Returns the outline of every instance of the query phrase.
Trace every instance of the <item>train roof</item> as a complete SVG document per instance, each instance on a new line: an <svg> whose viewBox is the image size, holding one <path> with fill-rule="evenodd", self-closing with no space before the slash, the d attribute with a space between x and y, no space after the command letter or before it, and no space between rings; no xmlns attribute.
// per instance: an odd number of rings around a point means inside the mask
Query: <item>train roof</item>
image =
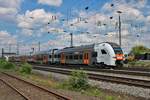
<svg viewBox="0 0 150 100"><path fill-rule="evenodd" d="M120 47L117 43L111 42L104 42L102 43L106 43L110 44L113 48L116 47Z"/></svg>
<svg viewBox="0 0 150 100"><path fill-rule="evenodd" d="M47 51L39 51L34 53L34 55L39 54L49 54L49 50L45 50Z"/></svg>
<svg viewBox="0 0 150 100"><path fill-rule="evenodd" d="M56 53L67 52L80 51L84 49L85 51L85 49L88 50L93 50L94 44L90 44L92 45L84 45L71 47L66 47L57 51Z"/></svg>
<svg viewBox="0 0 150 100"><path fill-rule="evenodd" d="M76 51L87 50L91 50L92 51L93 50L95 45L98 44L106 43L110 44L113 48L116 47L120 47L117 43L109 42L101 42L103 43L99 43L87 45L76 46L72 47L68 47L58 50L57 53L64 52L71 52Z"/></svg>
<svg viewBox="0 0 150 100"><path fill-rule="evenodd" d="M51 50L39 51L34 53L33 55L41 54L42 55L46 54L50 54L50 52L52 52L54 50L59 50L57 49L49 49Z"/></svg>

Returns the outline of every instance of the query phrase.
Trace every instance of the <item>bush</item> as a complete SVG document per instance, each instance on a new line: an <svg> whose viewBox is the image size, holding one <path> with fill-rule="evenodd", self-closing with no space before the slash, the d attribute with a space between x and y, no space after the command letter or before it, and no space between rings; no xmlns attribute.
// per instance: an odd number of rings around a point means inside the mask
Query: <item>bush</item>
<svg viewBox="0 0 150 100"><path fill-rule="evenodd" d="M80 90L78 91L83 90L84 90L88 88L89 84L88 83L88 78L86 73L82 71L74 71L71 73L71 77L70 77L68 82L71 89Z"/></svg>
<svg viewBox="0 0 150 100"><path fill-rule="evenodd" d="M131 49L131 54L132 52L135 56L138 55L142 54L148 52L146 53L150 52L150 49L142 45L137 45L139 46L136 46Z"/></svg>
<svg viewBox="0 0 150 100"><path fill-rule="evenodd" d="M32 66L31 65L27 63L23 63L20 67L19 72L23 74L31 74L32 68Z"/></svg>
<svg viewBox="0 0 150 100"><path fill-rule="evenodd" d="M6 61L2 59L0 61L0 68L5 69L15 69L15 65L13 63Z"/></svg>
<svg viewBox="0 0 150 100"><path fill-rule="evenodd" d="M3 67L5 63L5 60L1 59L0 62L0 68L4 68Z"/></svg>
<svg viewBox="0 0 150 100"><path fill-rule="evenodd" d="M5 62L4 67L3 65L3 69L15 69L15 65L13 63L9 62Z"/></svg>

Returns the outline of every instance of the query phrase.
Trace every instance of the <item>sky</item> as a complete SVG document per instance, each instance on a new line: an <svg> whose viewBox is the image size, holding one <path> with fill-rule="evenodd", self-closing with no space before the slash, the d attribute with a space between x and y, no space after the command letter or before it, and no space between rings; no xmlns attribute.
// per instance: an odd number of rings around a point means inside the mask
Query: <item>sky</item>
<svg viewBox="0 0 150 100"><path fill-rule="evenodd" d="M124 52L129 52L132 47L136 45L143 45L150 48L150 1L148 0L0 0L0 49L4 48L4 52L12 52L16 53L19 49L19 54L29 54L34 48L35 52L39 50L39 41L40 45L41 51L56 48L62 48L70 46L70 33L74 34L73 35L73 45L75 46L86 45L95 43L106 42L106 41L111 42L119 43L118 34L118 19L119 15L116 11L121 11L120 16L121 20L122 47Z"/></svg>

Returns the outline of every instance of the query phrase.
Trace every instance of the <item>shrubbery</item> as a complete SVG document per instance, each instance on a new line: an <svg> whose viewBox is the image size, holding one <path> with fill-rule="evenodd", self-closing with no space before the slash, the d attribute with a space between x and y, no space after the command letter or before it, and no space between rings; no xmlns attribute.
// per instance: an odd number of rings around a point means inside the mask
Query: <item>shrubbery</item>
<svg viewBox="0 0 150 100"><path fill-rule="evenodd" d="M0 61L0 68L5 69L15 69L16 66L12 63L4 60L2 58Z"/></svg>
<svg viewBox="0 0 150 100"><path fill-rule="evenodd" d="M88 78L86 73L82 71L74 71L70 73L72 74L71 75L69 79L64 82L60 85L61 88L65 88L71 90L80 91L88 89L89 84L88 83Z"/></svg>
<svg viewBox="0 0 150 100"><path fill-rule="evenodd" d="M74 71L71 73L71 77L69 79L69 85L70 85L72 89L80 90L84 90L88 88L89 84L88 83L88 78L86 73L82 71Z"/></svg>
<svg viewBox="0 0 150 100"><path fill-rule="evenodd" d="M23 63L23 65L22 63L19 69L19 72L23 74L31 74L32 68L32 66L31 65L27 63Z"/></svg>
<svg viewBox="0 0 150 100"><path fill-rule="evenodd" d="M5 69L15 69L15 65L13 63L9 62L5 62L4 66L2 67Z"/></svg>

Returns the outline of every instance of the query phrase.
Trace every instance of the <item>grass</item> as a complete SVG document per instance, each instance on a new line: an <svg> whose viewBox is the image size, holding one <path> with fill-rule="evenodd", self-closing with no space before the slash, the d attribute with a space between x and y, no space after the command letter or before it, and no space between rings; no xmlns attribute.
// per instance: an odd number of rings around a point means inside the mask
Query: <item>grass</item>
<svg viewBox="0 0 150 100"><path fill-rule="evenodd" d="M95 97L102 96L103 95L102 91L99 91L101 90L96 88L96 87L91 87L89 88L85 91L81 91L82 93L90 96L97 96Z"/></svg>
<svg viewBox="0 0 150 100"><path fill-rule="evenodd" d="M0 71L10 72L16 74L18 77L18 75L25 79L27 79L31 81L36 84L42 85L48 88L50 87L56 89L71 91L73 91L80 92L80 93L88 96L92 96L102 98L102 100L118 100L119 97L119 100L120 100L120 96L115 96L111 94L107 94L107 92L104 92L96 87L94 87L88 84L88 76L82 71L74 71L71 75L69 79L62 82L57 82L59 81L54 80L52 74L50 73L45 77L40 74L31 73L29 74L23 74L21 73L19 68L14 69L16 70L12 70L0 69ZM22 67L28 68L30 66L31 68L31 66L27 64L23 64Z"/></svg>
<svg viewBox="0 0 150 100"><path fill-rule="evenodd" d="M141 67L150 68L150 61L131 61L133 62L129 62L128 65L130 67Z"/></svg>

